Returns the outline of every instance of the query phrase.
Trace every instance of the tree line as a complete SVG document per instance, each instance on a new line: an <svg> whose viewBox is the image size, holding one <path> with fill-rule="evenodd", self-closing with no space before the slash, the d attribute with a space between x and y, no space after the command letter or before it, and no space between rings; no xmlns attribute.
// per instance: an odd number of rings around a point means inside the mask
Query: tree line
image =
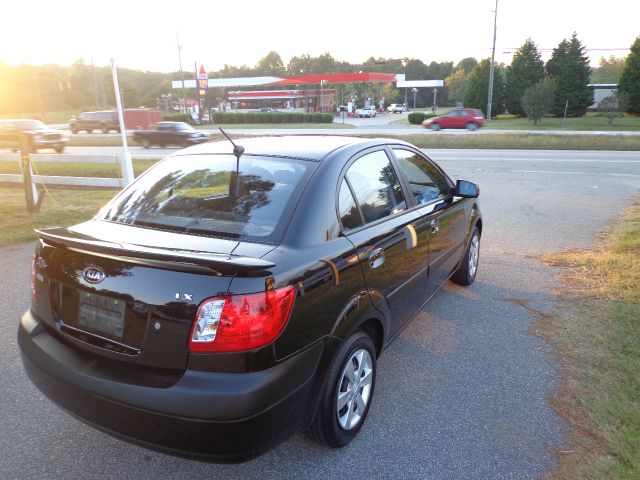
<svg viewBox="0 0 640 480"><path fill-rule="evenodd" d="M509 66L495 65L492 106L492 114L496 115L505 112L519 116L527 116L537 123L547 112L557 116L575 117L584 115L593 102L593 90L586 85L590 83L609 83L618 84L618 93L605 104L607 109L622 110L635 114L640 114L640 35L635 41L627 58L602 58L598 68L591 69L585 48L575 32L569 39L563 39L553 51L550 59L545 64L535 43L530 38L516 51ZM486 109L488 96L490 60L485 58L467 75L457 71L444 81L449 89L449 98L460 102L469 107Z"/></svg>
<svg viewBox="0 0 640 480"><path fill-rule="evenodd" d="M520 116L528 116L536 121L547 112L557 115L582 116L593 101L593 91L587 87L588 83L619 83L620 103L631 113L640 113L640 35L635 41L627 58L602 58L597 69L590 68L585 48L575 33L568 39L562 40L554 50L549 61L545 64L535 43L530 38L514 53L511 65L495 64L492 111L493 116L505 112ZM314 57L307 54L293 57L286 66L278 53L272 50L253 67L225 65L222 69L209 73L209 78L294 75L326 73L369 72L404 73L408 80L444 80L445 88L438 94L438 105L459 105L486 110L490 64L490 59L466 58L455 64L451 61L426 63L419 59L399 58L370 58L358 64L338 60L328 53ZM114 107L115 102L110 67L91 66L79 59L70 66L46 65L38 66L22 65L15 67L0 63L0 115L15 115L28 112L45 117L47 112L93 110ZM122 97L125 107L132 108L140 106L166 108L183 94L171 88L171 81L182 78L179 72L162 73L119 68L118 72ZM410 106L413 102L413 96L391 84L354 83L327 86L337 90L337 101L356 97L360 103L366 97L385 98L387 104L403 102L406 97ZM212 88L207 91L206 103L212 107L226 98L227 89ZM419 89L415 99L418 107L432 106L432 89ZM184 71L184 79L195 77L195 72ZM192 90L186 93L193 98L196 92Z"/></svg>

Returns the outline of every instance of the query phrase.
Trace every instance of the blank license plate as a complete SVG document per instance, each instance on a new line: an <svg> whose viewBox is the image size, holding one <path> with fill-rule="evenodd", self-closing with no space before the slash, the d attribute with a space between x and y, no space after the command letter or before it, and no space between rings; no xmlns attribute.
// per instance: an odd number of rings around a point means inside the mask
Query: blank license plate
<svg viewBox="0 0 640 480"><path fill-rule="evenodd" d="M78 325L103 333L120 338L123 338L124 328L124 318L126 302L119 299L115 299L87 292L81 292L79 298Z"/></svg>

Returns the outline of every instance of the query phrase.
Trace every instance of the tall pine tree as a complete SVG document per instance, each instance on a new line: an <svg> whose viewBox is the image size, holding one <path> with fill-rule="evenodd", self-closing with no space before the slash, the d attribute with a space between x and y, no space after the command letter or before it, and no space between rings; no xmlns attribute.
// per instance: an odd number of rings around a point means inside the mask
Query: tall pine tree
<svg viewBox="0 0 640 480"><path fill-rule="evenodd" d="M535 44L531 39L527 39L514 55L511 65L506 68L506 80L505 103L507 110L512 114L521 116L525 114L521 99L526 89L532 86L544 78L544 63L538 50Z"/></svg>
<svg viewBox="0 0 640 480"><path fill-rule="evenodd" d="M619 92L624 94L628 103L627 111L630 113L640 114L640 36L638 36L631 47L631 52L626 58L623 72L621 76L618 88Z"/></svg>
<svg viewBox="0 0 640 480"><path fill-rule="evenodd" d="M468 84L464 98L464 103L465 107L476 108L485 111L487 107L488 97L488 91L491 59L484 59L471 71ZM501 113L504 111L504 103L503 94L504 90L503 69L496 65L494 71L494 77L492 101L492 117Z"/></svg>
<svg viewBox="0 0 640 480"><path fill-rule="evenodd" d="M547 72L556 82L556 91L551 112L557 116L563 116L567 104L567 116L575 117L584 115L587 108L593 104L593 92L588 86L591 70L589 64L589 59L585 54L585 50L574 31L570 40L564 39L554 50L551 58L546 65Z"/></svg>

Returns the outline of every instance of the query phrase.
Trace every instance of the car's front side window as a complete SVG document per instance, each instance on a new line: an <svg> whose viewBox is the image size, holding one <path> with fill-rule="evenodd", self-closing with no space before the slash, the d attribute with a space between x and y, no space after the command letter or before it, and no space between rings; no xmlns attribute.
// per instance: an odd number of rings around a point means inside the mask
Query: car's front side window
<svg viewBox="0 0 640 480"><path fill-rule="evenodd" d="M447 195L449 188L448 184L444 176L428 161L420 155L412 151L403 149L393 149L394 154L398 160L399 166L408 181L411 191L415 199L417 204L423 204Z"/></svg>
<svg viewBox="0 0 640 480"><path fill-rule="evenodd" d="M406 208L406 204L399 181L389 159L384 151L380 150L362 156L353 163L347 172L346 177L352 188L365 220L368 223L399 212Z"/></svg>

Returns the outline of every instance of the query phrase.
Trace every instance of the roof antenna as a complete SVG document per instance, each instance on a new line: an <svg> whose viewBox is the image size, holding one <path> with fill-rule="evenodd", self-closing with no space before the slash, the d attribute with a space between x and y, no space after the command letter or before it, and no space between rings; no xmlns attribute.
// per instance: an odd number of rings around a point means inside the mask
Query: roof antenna
<svg viewBox="0 0 640 480"><path fill-rule="evenodd" d="M221 127L219 127L219 129L222 133L232 144L234 148L233 149L233 154L237 157L238 161L240 157L243 154L245 150L243 146L237 145L233 142L233 141Z"/></svg>
<svg viewBox="0 0 640 480"><path fill-rule="evenodd" d="M236 158L236 174L232 181L235 185L234 192L235 190L235 197L239 198L240 194L240 190L239 173L240 175L239 167L239 163L241 155L243 154L245 150L243 146L237 145L232 140L221 127L218 127L224 136L232 143L233 147L233 153Z"/></svg>

